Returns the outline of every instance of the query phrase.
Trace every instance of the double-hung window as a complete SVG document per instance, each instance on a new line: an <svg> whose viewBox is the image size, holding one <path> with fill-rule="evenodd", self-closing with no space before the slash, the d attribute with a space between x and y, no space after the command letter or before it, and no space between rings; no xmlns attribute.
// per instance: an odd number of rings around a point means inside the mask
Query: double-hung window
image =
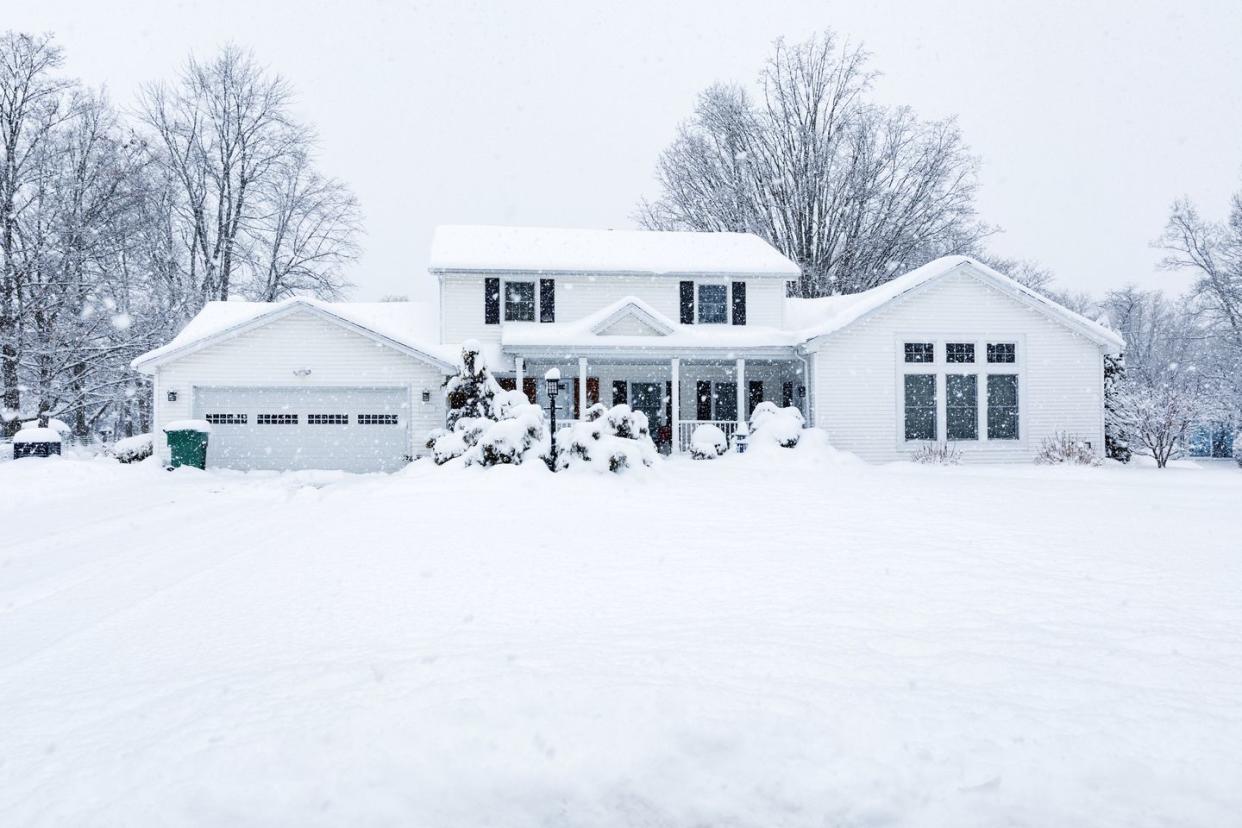
<svg viewBox="0 0 1242 828"><path fill-rule="evenodd" d="M946 439L951 440L978 440L978 393L977 376L973 374L947 374L946 379Z"/></svg>
<svg viewBox="0 0 1242 828"><path fill-rule="evenodd" d="M987 378L987 439L992 440L1015 440L1019 438L1019 419L1018 376L1014 374L989 374Z"/></svg>
<svg viewBox="0 0 1242 828"><path fill-rule="evenodd" d="M728 286L724 284L698 284L697 289L697 315L699 324L728 324Z"/></svg>
<svg viewBox="0 0 1242 828"><path fill-rule="evenodd" d="M536 283L532 281L506 281L504 293L504 317L506 321L534 322L536 317Z"/></svg>

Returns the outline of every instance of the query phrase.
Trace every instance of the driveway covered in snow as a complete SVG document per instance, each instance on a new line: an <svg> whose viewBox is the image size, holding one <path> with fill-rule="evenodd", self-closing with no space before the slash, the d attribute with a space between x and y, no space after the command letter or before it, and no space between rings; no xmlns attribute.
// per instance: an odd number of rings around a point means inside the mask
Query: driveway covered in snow
<svg viewBox="0 0 1242 828"><path fill-rule="evenodd" d="M1237 530L1242 474L1236 468L1098 469L876 467L730 457L716 463L664 462L645 475L550 475L538 468L438 469L423 461L396 475L206 473L73 460L0 462L0 819L4 824L830 825L1224 825L1242 813L1242 549Z"/></svg>

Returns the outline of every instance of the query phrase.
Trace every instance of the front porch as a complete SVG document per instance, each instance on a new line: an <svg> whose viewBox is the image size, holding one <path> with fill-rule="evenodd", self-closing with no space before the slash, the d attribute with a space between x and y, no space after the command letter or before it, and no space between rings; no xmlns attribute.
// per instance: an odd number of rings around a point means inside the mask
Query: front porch
<svg viewBox="0 0 1242 828"><path fill-rule="evenodd" d="M566 388L557 401L557 420L580 419L590 406L600 402L607 405L626 404L647 414L653 439L662 453L687 452L694 430L704 422L718 426L730 438L759 402L771 401L781 406L797 406L808 419L805 362L796 356L768 354L757 356L708 355L646 357L596 354L572 357L548 355L513 356L513 372L497 376L505 387L520 388L546 410L550 404L542 379L547 369L559 368Z"/></svg>

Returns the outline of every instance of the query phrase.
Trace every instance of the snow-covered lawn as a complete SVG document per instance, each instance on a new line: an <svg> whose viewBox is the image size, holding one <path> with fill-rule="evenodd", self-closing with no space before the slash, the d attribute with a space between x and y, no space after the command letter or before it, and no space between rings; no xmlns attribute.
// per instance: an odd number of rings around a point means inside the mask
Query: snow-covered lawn
<svg viewBox="0 0 1242 828"><path fill-rule="evenodd" d="M152 465L64 459L0 462L0 823L7 825L413 825L421 826L1228 825L1242 815L1242 473L1235 467L1154 469L940 468L816 464L790 455L784 464L731 456L711 463L663 462L646 475L550 475L538 469L440 470L423 461L396 475L167 473Z"/></svg>

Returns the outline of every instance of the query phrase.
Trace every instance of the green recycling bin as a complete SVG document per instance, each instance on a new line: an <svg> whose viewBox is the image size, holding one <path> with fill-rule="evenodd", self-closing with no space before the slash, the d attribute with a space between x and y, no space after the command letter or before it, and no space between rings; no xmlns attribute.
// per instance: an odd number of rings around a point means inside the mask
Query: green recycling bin
<svg viewBox="0 0 1242 828"><path fill-rule="evenodd" d="M205 421L179 421L171 423L164 427L170 451L170 468L188 466L205 470L207 449L210 427Z"/></svg>

